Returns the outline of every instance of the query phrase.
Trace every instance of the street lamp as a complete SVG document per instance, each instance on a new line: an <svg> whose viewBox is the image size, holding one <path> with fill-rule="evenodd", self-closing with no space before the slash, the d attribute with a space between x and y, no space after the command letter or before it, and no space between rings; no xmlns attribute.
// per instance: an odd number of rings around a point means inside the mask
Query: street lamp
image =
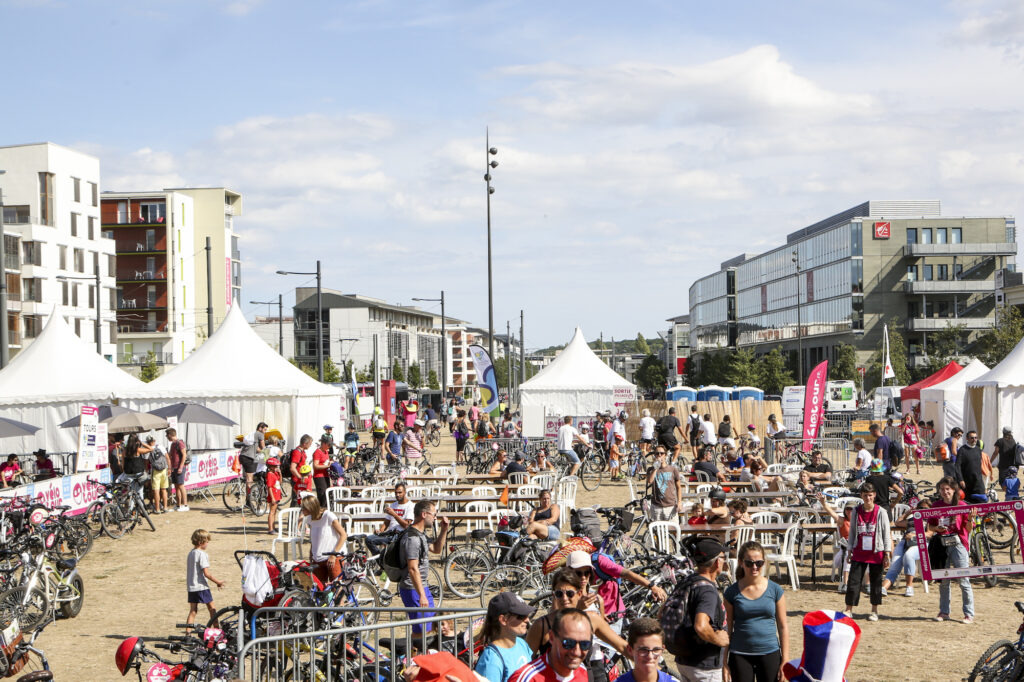
<svg viewBox="0 0 1024 682"><path fill-rule="evenodd" d="M59 275L55 278L59 281L80 280L95 280L95 294L94 301L96 309L95 331L96 333L96 345L97 353L102 356L101 329L101 308L100 304L101 296L101 289L100 270L98 266L95 269L95 277L86 277Z"/></svg>
<svg viewBox="0 0 1024 682"><path fill-rule="evenodd" d="M490 170L498 166L498 161L490 159L490 156L496 155L498 150L494 147L489 147L489 128L485 134L485 172L484 177L487 189L487 252L488 274L488 317L489 321L488 332L488 348L491 362L494 363L494 339L493 306L492 263L491 218L490 197L495 191L491 184Z"/></svg>
<svg viewBox="0 0 1024 682"><path fill-rule="evenodd" d="M0 189L0 370L9 363L9 339L7 309L6 262L4 226L4 206L2 189ZM0 169L0 175L6 174L6 170Z"/></svg>
<svg viewBox="0 0 1024 682"><path fill-rule="evenodd" d="M321 260L316 260L316 272L302 272L278 270L275 274L284 275L315 275L317 284L316 332L316 344L317 356L318 378L320 382L324 382L323 342L322 344L322 289Z"/></svg>
<svg viewBox="0 0 1024 682"><path fill-rule="evenodd" d="M279 310L279 351L282 356L284 355L283 342L283 310L282 295L279 294L277 303ZM250 301L250 304L255 305L273 305L274 301Z"/></svg>
<svg viewBox="0 0 1024 682"><path fill-rule="evenodd" d="M795 264L797 276L796 287L797 311L797 334L798 356L797 360L798 378L798 385L803 385L802 358L802 334L801 311L800 284L800 277L801 271L798 256L798 249L794 249L792 253L792 262Z"/></svg>
<svg viewBox="0 0 1024 682"><path fill-rule="evenodd" d="M428 298L412 298L413 301L426 302L440 302L441 306L441 318L442 316L441 327L442 334L441 343L441 357L442 379L441 385L442 391L442 401L447 398L447 366L446 343L446 328L445 305L445 293L442 289L440 299Z"/></svg>

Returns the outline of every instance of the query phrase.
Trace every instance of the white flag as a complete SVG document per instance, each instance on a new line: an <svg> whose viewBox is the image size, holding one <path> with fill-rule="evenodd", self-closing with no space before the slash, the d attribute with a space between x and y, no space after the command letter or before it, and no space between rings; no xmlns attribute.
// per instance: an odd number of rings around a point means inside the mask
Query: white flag
<svg viewBox="0 0 1024 682"><path fill-rule="evenodd" d="M884 325L883 329L884 339L884 366L882 376L883 381L888 378L895 378L896 376L891 363L887 325Z"/></svg>

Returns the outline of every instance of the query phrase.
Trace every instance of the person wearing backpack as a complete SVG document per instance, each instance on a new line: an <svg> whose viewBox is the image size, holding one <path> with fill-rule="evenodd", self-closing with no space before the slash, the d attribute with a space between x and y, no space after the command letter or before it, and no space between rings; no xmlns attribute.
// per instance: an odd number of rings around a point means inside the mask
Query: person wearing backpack
<svg viewBox="0 0 1024 682"><path fill-rule="evenodd" d="M405 607L434 607L434 596L427 588L427 581L429 573L429 553L440 554L443 550L449 525L447 518L443 516L438 517L434 502L427 500L419 500L414 507L414 522L399 535L398 555L398 564L403 567L402 578L399 584L399 594ZM433 523L436 518L438 525L438 536L432 544L428 542L426 534L427 523ZM430 611L419 611L406 614L409 619L433 618L436 614ZM413 634L432 631L432 624L413 625Z"/></svg>
<svg viewBox="0 0 1024 682"><path fill-rule="evenodd" d="M717 577L726 564L725 548L715 538L702 538L695 543L694 559L697 571L679 582L661 610L660 619L664 634L665 647L676 657L679 679L683 682L722 682L724 669L723 651L729 644L723 599L717 588Z"/></svg>
<svg viewBox="0 0 1024 682"><path fill-rule="evenodd" d="M506 682L512 674L531 660L532 652L525 639L529 624L529 617L533 614L535 609L524 602L512 592L504 591L494 596L488 604L487 613L482 626L480 637L484 646L480 652L475 671L491 682Z"/></svg>
<svg viewBox="0 0 1024 682"><path fill-rule="evenodd" d="M605 615L617 633L621 631L621 622L625 615L625 605L619 589L619 580L624 579L637 585L649 588L654 599L659 602L664 602L668 596L659 585L652 585L648 579L618 564L607 554L600 552L589 553L577 550L570 553L565 564L579 574L589 575L590 584L596 586L596 591L602 600Z"/></svg>
<svg viewBox="0 0 1024 682"><path fill-rule="evenodd" d="M168 467L169 463L166 454L160 446L156 444L154 436L149 436L146 440L146 445L151 448L149 456L151 475L151 485L154 514L167 513L169 488Z"/></svg>

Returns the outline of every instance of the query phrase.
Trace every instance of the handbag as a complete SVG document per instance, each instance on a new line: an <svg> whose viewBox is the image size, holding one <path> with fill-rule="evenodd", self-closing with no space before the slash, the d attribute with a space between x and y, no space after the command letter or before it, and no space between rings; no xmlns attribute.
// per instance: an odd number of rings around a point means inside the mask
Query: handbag
<svg viewBox="0 0 1024 682"><path fill-rule="evenodd" d="M928 552L930 565L932 570L943 569L947 566L947 554L946 549L942 542L942 535L936 534L929 540L928 547Z"/></svg>

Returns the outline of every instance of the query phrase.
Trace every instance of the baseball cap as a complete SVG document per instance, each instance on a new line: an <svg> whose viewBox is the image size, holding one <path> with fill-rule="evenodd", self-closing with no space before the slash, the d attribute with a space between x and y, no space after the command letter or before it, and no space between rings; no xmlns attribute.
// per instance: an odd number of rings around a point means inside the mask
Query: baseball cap
<svg viewBox="0 0 1024 682"><path fill-rule="evenodd" d="M275 457L271 457L266 460L266 464L269 466L279 466L280 464L279 460Z"/></svg>
<svg viewBox="0 0 1024 682"><path fill-rule="evenodd" d="M624 440L624 438L623 434L619 433L616 433L615 435L615 439L618 440Z"/></svg>
<svg viewBox="0 0 1024 682"><path fill-rule="evenodd" d="M329 424L325 424L323 427L324 430L329 430L333 429L333 426Z"/></svg>
<svg viewBox="0 0 1024 682"><path fill-rule="evenodd" d="M709 495L710 499L721 500L726 500L726 494L722 488L716 487L710 491Z"/></svg>
<svg viewBox="0 0 1024 682"><path fill-rule="evenodd" d="M1010 426L1005 426L1002 428L1002 432L1005 436L1006 435L1012 434L1012 430Z"/></svg>
<svg viewBox="0 0 1024 682"><path fill-rule="evenodd" d="M417 420L414 421L414 424L423 427L421 426L425 426L425 422L422 420L417 419Z"/></svg>
<svg viewBox="0 0 1024 682"><path fill-rule="evenodd" d="M533 614L534 609L521 600L514 592L505 591L499 593L492 598L488 605L488 615L494 617L504 614L511 614L519 616L529 616Z"/></svg>
<svg viewBox="0 0 1024 682"><path fill-rule="evenodd" d="M696 542L694 550L694 559L697 564L702 564L712 560L723 554L725 550L724 546L717 540L713 538L702 538Z"/></svg>
<svg viewBox="0 0 1024 682"><path fill-rule="evenodd" d="M570 553L567 559L567 566L573 569L587 567L592 568L593 566L590 554L581 550L577 550Z"/></svg>

